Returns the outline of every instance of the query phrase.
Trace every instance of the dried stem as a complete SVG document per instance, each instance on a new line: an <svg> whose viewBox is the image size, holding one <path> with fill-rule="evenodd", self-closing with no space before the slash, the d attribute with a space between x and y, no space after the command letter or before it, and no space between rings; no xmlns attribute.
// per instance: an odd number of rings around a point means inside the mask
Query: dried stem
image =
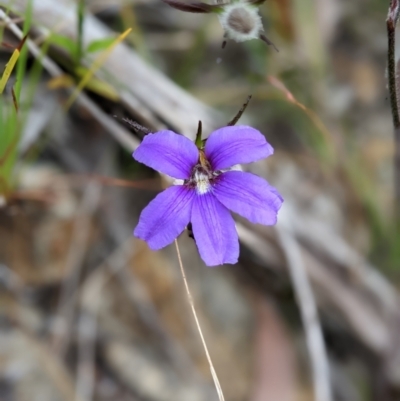
<svg viewBox="0 0 400 401"><path fill-rule="evenodd" d="M244 103L242 107L231 121L227 123L227 126L234 126L241 117L244 112L246 109L252 97L252 95L249 95L247 98L246 102Z"/></svg>
<svg viewBox="0 0 400 401"><path fill-rule="evenodd" d="M187 294L189 303L191 307L192 311L196 324L206 355L210 368L210 369L218 395L220 401L225 401L224 397L220 383L213 364L205 341L201 328L197 315L194 305L194 303L188 284L186 277L177 240L175 238L175 243L177 254L182 276Z"/></svg>
<svg viewBox="0 0 400 401"><path fill-rule="evenodd" d="M218 2L218 5L213 5L196 1L186 2L182 1L170 0L162 0L163 2L176 9L187 12L196 13L206 13L217 12L221 10L221 6L228 4Z"/></svg>
<svg viewBox="0 0 400 401"><path fill-rule="evenodd" d="M388 13L387 21L388 47L388 82L392 115L394 127L395 153L394 156L395 186L395 206L397 221L398 223L400 220L400 117L398 93L398 80L396 68L395 45L395 32L400 13L400 0L391 0Z"/></svg>
<svg viewBox="0 0 400 401"><path fill-rule="evenodd" d="M264 33L261 33L260 35L260 39L266 43L267 45L272 46L278 53L279 51L279 50L272 41L268 39Z"/></svg>
<svg viewBox="0 0 400 401"><path fill-rule="evenodd" d="M132 120L124 117L120 119L136 131L135 132L139 133L143 136L147 135L148 134L152 132L148 129L148 128L141 125L135 121ZM117 118L119 117L115 116L113 116Z"/></svg>

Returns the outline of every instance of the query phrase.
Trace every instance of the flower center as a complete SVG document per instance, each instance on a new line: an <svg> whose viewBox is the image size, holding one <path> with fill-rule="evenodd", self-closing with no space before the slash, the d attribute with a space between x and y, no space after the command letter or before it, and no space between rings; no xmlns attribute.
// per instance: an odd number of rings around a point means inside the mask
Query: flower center
<svg viewBox="0 0 400 401"><path fill-rule="evenodd" d="M185 180L184 184L196 190L197 194L201 195L205 194L211 190L213 181L215 177L220 174L213 172L210 164L206 158L203 150L200 150L199 159L198 163L193 167L191 175L189 179Z"/></svg>
<svg viewBox="0 0 400 401"><path fill-rule="evenodd" d="M190 188L195 190L198 195L203 195L211 191L213 186L220 175L226 172L231 171L242 171L241 165L235 165L229 168L214 171L211 166L205 155L203 150L199 150L199 158L198 162L192 169L191 173L190 178L183 180L175 180L173 185L184 185Z"/></svg>
<svg viewBox="0 0 400 401"><path fill-rule="evenodd" d="M196 188L197 194L202 195L206 193L210 190L211 185L210 183L210 179L209 175L204 173L203 171L195 169L193 177Z"/></svg>

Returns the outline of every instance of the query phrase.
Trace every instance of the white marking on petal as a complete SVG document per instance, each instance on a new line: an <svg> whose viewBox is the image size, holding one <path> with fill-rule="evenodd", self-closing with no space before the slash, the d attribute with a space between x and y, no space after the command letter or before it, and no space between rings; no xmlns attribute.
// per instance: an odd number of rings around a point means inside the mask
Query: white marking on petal
<svg viewBox="0 0 400 401"><path fill-rule="evenodd" d="M222 173L230 171L243 171L242 165L238 164L236 165L235 165L231 167L224 169L218 170L218 173Z"/></svg>
<svg viewBox="0 0 400 401"><path fill-rule="evenodd" d="M227 170L231 171L243 171L243 169L241 165L239 164L233 166L229 169Z"/></svg>
<svg viewBox="0 0 400 401"><path fill-rule="evenodd" d="M176 179L173 181L173 185L182 185L184 184L184 180L182 179Z"/></svg>
<svg viewBox="0 0 400 401"><path fill-rule="evenodd" d="M197 194L202 195L210 191L211 187L208 176L205 174L200 172L196 172L194 176L194 180L196 184L196 190Z"/></svg>

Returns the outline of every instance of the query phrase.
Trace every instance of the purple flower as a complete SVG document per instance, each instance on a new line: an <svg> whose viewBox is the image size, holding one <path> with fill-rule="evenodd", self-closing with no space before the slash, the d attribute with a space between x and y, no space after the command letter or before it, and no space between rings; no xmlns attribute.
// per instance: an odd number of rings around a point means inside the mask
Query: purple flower
<svg viewBox="0 0 400 401"><path fill-rule="evenodd" d="M249 163L268 157L273 153L273 149L260 132L248 126L228 126L214 131L206 141L204 148L200 149L188 138L167 130L147 135L133 155L136 160L176 179L175 184L158 195L142 212L134 235L146 241L151 249L158 250L170 244L186 227L191 222L194 237L201 257L207 266L213 266L225 263L236 263L239 255L239 243L234 221L229 210L246 218L251 222L274 226L277 220L277 213L282 204L283 200L279 193L263 179L253 174L241 171L239 164Z"/></svg>

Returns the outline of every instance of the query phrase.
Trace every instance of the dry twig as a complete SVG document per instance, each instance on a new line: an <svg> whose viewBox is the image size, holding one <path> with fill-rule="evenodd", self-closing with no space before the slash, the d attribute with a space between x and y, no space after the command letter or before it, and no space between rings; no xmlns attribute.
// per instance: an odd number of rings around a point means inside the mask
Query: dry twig
<svg viewBox="0 0 400 401"><path fill-rule="evenodd" d="M220 401L224 401L224 397L222 389L216 372L205 341L200 324L198 319L193 300L188 284L180 253L180 252L177 240L175 238L175 245L177 253L179 264L187 295L190 306L195 320L198 331L200 336L210 369L211 373L218 395Z"/></svg>
<svg viewBox="0 0 400 401"><path fill-rule="evenodd" d="M399 223L400 221L400 109L399 99L398 97L399 85L397 71L395 49L395 34L396 26L398 22L400 14L400 0L391 0L389 8L387 20L388 46L388 80L392 115L394 128L395 156L394 164L395 174L395 179L396 215Z"/></svg>

